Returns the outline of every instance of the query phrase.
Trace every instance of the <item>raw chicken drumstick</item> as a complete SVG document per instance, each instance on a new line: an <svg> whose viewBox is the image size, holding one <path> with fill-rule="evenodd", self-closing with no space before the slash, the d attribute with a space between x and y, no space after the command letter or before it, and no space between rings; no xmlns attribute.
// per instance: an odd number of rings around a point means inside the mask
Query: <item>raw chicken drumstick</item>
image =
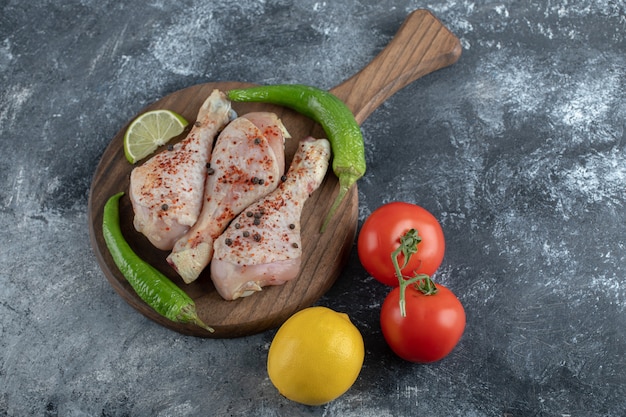
<svg viewBox="0 0 626 417"><path fill-rule="evenodd" d="M302 254L300 230L300 218L305 201L320 185L327 171L331 152L329 142L325 139L314 139L309 137L301 142L284 181L270 194L246 209L233 221L226 230L214 243L214 254L211 266L211 277L218 292L225 300L233 300L240 297L248 296L268 285L281 285L297 276L300 269Z"/></svg>
<svg viewBox="0 0 626 417"><path fill-rule="evenodd" d="M274 113L258 112L248 114L236 119L226 126L216 141L211 159L204 195L204 200L201 212L195 225L175 243L174 247L167 260L187 284L194 281L211 261L213 253L213 242L224 230L232 219L249 205L274 190L284 172L284 141L288 134L282 123Z"/></svg>
<svg viewBox="0 0 626 417"><path fill-rule="evenodd" d="M201 209L208 162L211 156L213 143L218 133L228 123L232 113L230 103L220 91L214 90L200 108L196 121L186 138L169 149L161 152L133 170L130 177L129 196L135 213L134 224L136 230L145 235L154 246L163 250L170 250L176 241L195 224Z"/></svg>

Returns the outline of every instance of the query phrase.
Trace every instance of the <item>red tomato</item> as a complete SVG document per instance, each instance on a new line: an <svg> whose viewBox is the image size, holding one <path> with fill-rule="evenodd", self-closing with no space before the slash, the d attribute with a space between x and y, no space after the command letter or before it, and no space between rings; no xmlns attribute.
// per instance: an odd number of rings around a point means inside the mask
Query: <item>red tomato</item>
<svg viewBox="0 0 626 417"><path fill-rule="evenodd" d="M418 363L427 363L437 361L448 355L458 343L464 331L466 320L464 308L456 296L447 288L440 284L436 284L438 291L432 295L425 295L412 285L407 286L405 295L406 307L406 317L401 317L399 302L399 288L393 289L383 302L380 319L382 332L387 343L396 355L408 361Z"/></svg>
<svg viewBox="0 0 626 417"><path fill-rule="evenodd" d="M423 239L417 246L417 252L411 256L408 265L401 270L404 276L412 276L416 273L425 274L431 276L438 268L443 260L445 249L444 235L441 226L435 217L425 209L413 204L402 202L393 202L384 205L375 210L366 220L363 225L358 238L357 247L360 261L369 274L382 283L391 286L398 286L398 281L391 258L392 252L400 246L400 237L413 227ZM401 253L398 259L400 267L405 260Z"/></svg>

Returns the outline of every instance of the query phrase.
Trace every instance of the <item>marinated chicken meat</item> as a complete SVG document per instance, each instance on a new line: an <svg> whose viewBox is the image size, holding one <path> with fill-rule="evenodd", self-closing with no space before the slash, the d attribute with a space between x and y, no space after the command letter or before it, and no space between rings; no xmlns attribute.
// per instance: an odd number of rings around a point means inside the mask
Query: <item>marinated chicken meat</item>
<svg viewBox="0 0 626 417"><path fill-rule="evenodd" d="M295 278L301 269L302 247L300 233L300 218L305 201L320 185L327 171L331 151L329 142L325 139L314 139L309 137L301 142L284 181L271 193L244 210L215 241L213 259L211 265L211 277L218 292L225 300L233 300L240 297L248 296L268 285L281 285Z"/></svg>
<svg viewBox="0 0 626 417"><path fill-rule="evenodd" d="M132 171L130 178L129 195L135 215L134 224L135 229L145 235L154 246L163 250L170 250L176 241L188 231L196 222L201 210L207 172L207 163L211 156L213 144L217 135L230 120L232 112L230 104L225 95L215 89L200 108L196 121L186 138L169 149L159 153Z"/></svg>
<svg viewBox="0 0 626 417"><path fill-rule="evenodd" d="M259 112L242 116L229 123L219 135L213 149L204 194L202 209L195 225L175 243L174 247L167 260L187 284L194 281L211 261L213 254L213 242L224 230L232 219L251 204L274 190L284 172L284 141L288 134L279 118L273 113Z"/></svg>

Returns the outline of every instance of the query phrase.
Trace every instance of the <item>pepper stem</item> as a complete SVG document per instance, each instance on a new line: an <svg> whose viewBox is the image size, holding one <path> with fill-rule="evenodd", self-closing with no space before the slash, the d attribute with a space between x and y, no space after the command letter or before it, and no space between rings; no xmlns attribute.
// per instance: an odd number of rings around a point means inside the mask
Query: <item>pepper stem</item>
<svg viewBox="0 0 626 417"><path fill-rule="evenodd" d="M212 333L214 332L214 329L204 323L199 317L193 304L189 304L181 308L179 315L177 317L177 321L183 323L191 323L196 325Z"/></svg>
<svg viewBox="0 0 626 417"><path fill-rule="evenodd" d="M320 234L324 232L339 206L346 196L352 185L354 185L360 176L353 172L345 171L338 174L339 181L339 191L324 221L320 230Z"/></svg>
<svg viewBox="0 0 626 417"><path fill-rule="evenodd" d="M426 295L431 295L436 293L437 289L434 283L428 275L424 274L416 274L411 278L403 276L401 269L407 265L411 256L416 253L418 245L422 240L416 229L409 229L400 239L400 246L391 253L392 262L394 267L396 276L399 282L399 304L402 317L406 317L406 305L405 296L407 286L417 283L416 288ZM397 259L402 252L404 259L403 265L401 267Z"/></svg>

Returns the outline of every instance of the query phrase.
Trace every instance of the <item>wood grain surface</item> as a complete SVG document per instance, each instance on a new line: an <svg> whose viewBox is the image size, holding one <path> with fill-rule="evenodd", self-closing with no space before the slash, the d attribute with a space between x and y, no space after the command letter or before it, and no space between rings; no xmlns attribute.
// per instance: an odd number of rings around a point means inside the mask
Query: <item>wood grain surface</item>
<svg viewBox="0 0 626 417"><path fill-rule="evenodd" d="M120 201L121 227L128 242L138 255L156 267L183 289L194 299L201 319L216 330L213 334L196 326L174 323L160 316L139 298L112 261L102 235L102 215L104 204L110 196L120 191L128 192L130 171L134 167L126 161L123 151L123 134L135 115L115 136L105 150L94 175L89 195L88 216L91 243L98 261L107 279L119 295L143 315L168 328L184 334L202 337L229 338L253 334L277 327L294 313L315 303L335 282L347 260L355 239L358 219L358 191L354 186L324 233L319 233L320 226L338 190L338 181L330 169L319 189L313 193L305 205L302 217L303 262L300 274L295 280L282 286L266 287L263 291L246 298L230 301L223 300L214 289L207 268L193 284L184 284L166 261L167 252L156 250L132 225L133 213L127 194ZM347 104L360 124L382 103L400 89L424 75L452 64L461 56L460 42L439 20L426 10L417 10L409 15L389 45L367 66L341 84L330 90ZM168 109L178 112L192 124L202 103L213 89L228 90L252 85L239 82L216 82L192 86L169 95L143 109L139 114L152 109ZM308 135L319 137L326 136L320 126L311 120L288 109L260 103L233 103L233 107L239 115L258 110L275 111L293 137L286 142L286 163L290 162L300 140Z"/></svg>

